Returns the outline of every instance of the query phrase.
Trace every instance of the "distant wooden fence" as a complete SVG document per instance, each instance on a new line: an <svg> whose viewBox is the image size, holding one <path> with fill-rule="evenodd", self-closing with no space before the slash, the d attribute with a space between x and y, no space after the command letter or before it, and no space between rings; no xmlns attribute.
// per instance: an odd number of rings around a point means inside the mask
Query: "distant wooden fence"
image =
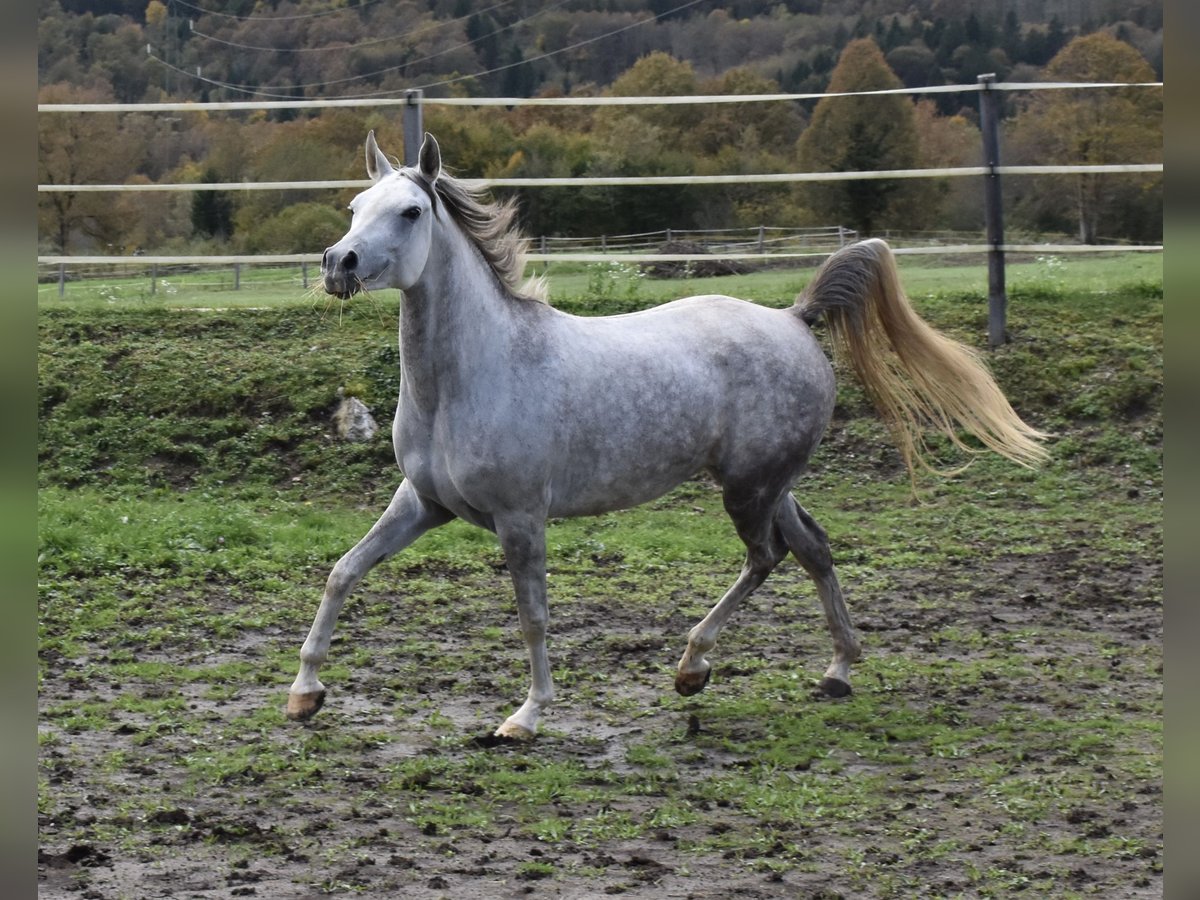
<svg viewBox="0 0 1200 900"><path fill-rule="evenodd" d="M141 112L150 113L346 107L400 107L403 111L405 164L414 164L423 129L421 112L426 105L514 106L563 106L664 105L779 102L868 95L979 92L984 166L929 169L741 175L477 179L470 182L483 187L611 186L682 184L780 183L818 181L946 177L982 177L985 181L985 242L922 248L901 248L900 252L986 253L989 265L989 340L993 347L1005 341L1006 298L1004 253L1017 251L1073 253L1115 248L1073 244L1027 245L1006 244L1003 228L1001 177L1007 174L1036 175L1074 173L1162 173L1163 164L1051 166L1003 166L999 157L997 91L1096 90L1131 87L1162 88L1162 82L1132 84L1114 83L1000 83L991 75L980 75L977 85L952 85L852 93L720 95L699 96L511 98L425 97L421 91L408 91L401 97L346 100L300 100L191 103L75 104L38 104L39 114ZM704 255L656 253L652 244L610 248L608 236L591 237L589 246L568 246L571 239L537 238L531 261L598 261L618 252L629 262L643 262L729 259L779 259L828 254L844 243L782 249L762 226L755 241L706 242ZM291 262L303 267L319 260L319 255L160 257L126 256L38 256L39 268L56 265L61 286L67 281L67 267L125 264L149 267L195 262L233 266L236 274L243 263ZM370 183L362 179L297 182L110 184L38 184L38 192L95 192L243 190L309 190L317 188L363 188ZM1121 245L1123 250L1162 251L1162 245Z"/></svg>

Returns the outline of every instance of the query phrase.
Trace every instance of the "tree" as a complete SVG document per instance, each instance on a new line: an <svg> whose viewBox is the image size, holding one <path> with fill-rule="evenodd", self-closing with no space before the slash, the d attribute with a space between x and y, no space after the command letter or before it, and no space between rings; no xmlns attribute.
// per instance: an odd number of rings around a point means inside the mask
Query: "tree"
<svg viewBox="0 0 1200 900"><path fill-rule="evenodd" d="M768 150L785 153L793 147L804 122L793 104L765 103L714 104L699 107L699 121L683 135L687 146L707 155L717 153L724 147L737 144L752 129L758 143ZM700 86L701 93L717 95L777 94L780 89L778 83L744 68L735 68Z"/></svg>
<svg viewBox="0 0 1200 900"><path fill-rule="evenodd" d="M942 84L944 80L941 68L938 64L935 53L920 41L896 47L887 54L886 59L889 66L901 79L907 87L924 87Z"/></svg>
<svg viewBox="0 0 1200 900"><path fill-rule="evenodd" d="M163 24L167 18L168 12L167 7L159 0L149 0L145 12L145 21L148 26L159 26Z"/></svg>
<svg viewBox="0 0 1200 900"><path fill-rule="evenodd" d="M618 97L691 95L697 92L697 79L690 63L680 61L665 52L655 52L641 58L612 83L609 93ZM597 124L603 124L604 119L633 116L649 124L680 131L691 128L699 118L696 107L691 104L670 106L640 106L610 108L597 115Z"/></svg>
<svg viewBox="0 0 1200 900"><path fill-rule="evenodd" d="M1017 160L1049 164L1132 164L1162 161L1162 93L1150 88L1037 91L1026 102L1014 121L1012 147ZM1135 221L1146 225L1145 203L1157 204L1157 222L1161 229L1161 178L1121 174L1081 174L1062 177L1060 191L1044 191L1026 198L1025 206L1043 215L1063 206L1062 193L1071 192L1080 241L1095 244L1102 229L1119 236L1130 236L1129 225ZM1135 49L1102 31L1072 40L1042 71L1048 81L1113 82L1135 83L1155 81L1153 69ZM1038 183L1043 189L1047 178Z"/></svg>
<svg viewBox="0 0 1200 900"><path fill-rule="evenodd" d="M128 252L138 249L150 251L160 251L181 244L191 233L189 217L189 198L183 192L124 192L118 196L115 202L123 228L123 251ZM128 184L152 184L151 179L143 175L135 175L128 180Z"/></svg>
<svg viewBox="0 0 1200 900"><path fill-rule="evenodd" d="M810 125L801 136L798 145L800 168L809 172L847 172L915 168L918 163L918 143L913 103L903 95L831 97L818 101ZM803 194L813 212L823 220L843 222L867 236L882 226L907 223L906 206L915 206L923 189L913 179L883 179L808 183ZM833 93L885 90L902 87L872 39L854 40L846 46L833 72L828 90Z"/></svg>
<svg viewBox="0 0 1200 900"><path fill-rule="evenodd" d="M938 114L936 103L931 99L921 99L915 107L921 166L929 168L952 168L979 165L981 155L981 136L978 128L961 115L945 116ZM951 177L928 180L930 202L922 205L916 214L924 216L923 227L937 226L954 230L982 230L984 225L982 187L976 178Z"/></svg>
<svg viewBox="0 0 1200 900"><path fill-rule="evenodd" d="M999 45L1011 61L1015 62L1021 58L1023 47L1023 39L1021 25L1015 10L1011 8L1005 16L999 41Z"/></svg>
<svg viewBox="0 0 1200 900"><path fill-rule="evenodd" d="M111 84L115 98L119 102L138 102L143 100L150 81L150 64L142 51L146 43L144 32L138 25L125 25L110 34L99 33L88 37L88 53L95 60L90 69L90 77L97 82Z"/></svg>
<svg viewBox="0 0 1200 900"><path fill-rule="evenodd" d="M657 106L603 107L595 113L594 152L590 173L601 176L661 176L693 174L695 158L683 148L701 115L694 104ZM696 202L695 191L681 185L641 187L605 187L598 196L598 223L604 234L690 226ZM660 51L645 55L613 82L609 92L616 96L694 95L698 87L692 66Z"/></svg>
<svg viewBox="0 0 1200 900"><path fill-rule="evenodd" d="M219 190L201 190L193 193L192 197L191 220L194 233L201 236L226 239L233 233L233 202L228 192ZM207 184L219 183L220 179L216 171L209 167L200 181Z"/></svg>
<svg viewBox="0 0 1200 900"><path fill-rule="evenodd" d="M66 185L122 183L136 170L140 151L122 131L116 113L54 113L38 116L38 179L41 184ZM110 195L98 192L55 191L38 194L39 239L48 240L59 252L67 253L73 244L86 241L101 248L122 243L122 223L117 206ZM75 88L67 85L52 85L38 91L38 103L67 103L112 102L112 94L102 91Z"/></svg>
<svg viewBox="0 0 1200 900"><path fill-rule="evenodd" d="M590 137L539 122L524 130L517 141L519 147L509 157L502 168L488 173L497 177L578 177L588 174L593 155ZM592 187L546 187L516 193L521 205L521 224L528 235L566 235L595 233L591 229L599 225L594 211L603 201L603 190Z"/></svg>
<svg viewBox="0 0 1200 900"><path fill-rule="evenodd" d="M285 208L270 218L256 223L248 229L245 239L246 250L253 253L291 253L318 252L337 241L346 233L349 223L347 214L327 203L302 202Z"/></svg>

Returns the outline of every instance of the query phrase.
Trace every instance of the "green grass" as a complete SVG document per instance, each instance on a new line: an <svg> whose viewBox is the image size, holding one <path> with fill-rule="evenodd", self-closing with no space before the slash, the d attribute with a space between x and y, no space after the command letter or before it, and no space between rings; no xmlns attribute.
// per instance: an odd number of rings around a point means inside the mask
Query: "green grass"
<svg viewBox="0 0 1200 900"><path fill-rule="evenodd" d="M148 273L130 276L117 273L68 283L63 297L59 297L57 282L38 285L39 308L214 308L303 307L315 317L339 321L352 307L376 305L363 297L344 303L328 297L319 288L319 267L310 264L306 289L299 267L243 266L239 289L235 290L232 267L161 277L153 294ZM529 273L547 276L553 304L584 313L591 313L638 307L699 293L725 293L770 305L789 304L816 271L811 267L768 269L742 275L704 278L654 279L641 275L636 266L615 260L611 263L560 263L531 265ZM1109 293L1135 285L1162 285L1163 255L1158 253L1114 253L1110 254L1018 254L1008 257L1007 286L1014 299L1030 293L1086 294ZM949 257L947 262L923 256L899 256L899 264L907 291L914 299L939 294L987 296L988 266L976 257ZM381 293L377 306L386 311L391 301L391 291Z"/></svg>
<svg viewBox="0 0 1200 900"><path fill-rule="evenodd" d="M519 703L528 679L507 577L494 537L456 522L374 570L347 603L323 677L332 692L326 709L308 726L285 723L279 710L329 567L372 523L398 482L387 434L363 446L326 438L338 387L349 385L386 421L396 389L394 299L347 306L339 320L299 299L262 311L178 313L139 301L41 302L39 370L39 805L46 847L97 846L131 866L182 859L225 876L251 861L318 890L403 895L478 868L519 888L634 892L658 880L694 892L732 879L761 892L819 885L849 896L1152 895L1161 878L1162 290L1150 256L1031 268L1027 283L1010 276L1012 341L987 358L1021 414L1055 434L1048 466L1032 473L983 456L955 480L923 480L917 497L859 388L843 378L836 422L798 493L826 530L868 653L855 670L855 694L838 702L811 696L830 653L818 603L798 566L785 566L736 614L715 651L713 685L693 699L669 690L686 632L734 579L742 552L714 487L699 479L638 510L549 524L550 653L559 694L534 745L494 747L479 739ZM954 288L969 267L909 272L922 314L955 336L982 347L987 313L981 290ZM786 302L802 272L694 285ZM682 285L640 282L618 309ZM591 311L583 270L562 305ZM91 867L78 876L108 893L108 869Z"/></svg>

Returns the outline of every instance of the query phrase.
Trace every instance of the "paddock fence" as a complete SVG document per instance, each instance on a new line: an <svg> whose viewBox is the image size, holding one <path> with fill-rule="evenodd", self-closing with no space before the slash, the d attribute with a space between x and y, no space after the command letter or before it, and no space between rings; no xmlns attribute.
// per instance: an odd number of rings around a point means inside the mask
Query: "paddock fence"
<svg viewBox="0 0 1200 900"><path fill-rule="evenodd" d="M788 102L890 94L979 93L984 166L868 171L665 176L465 179L474 186L513 188L814 182L847 180L975 177L984 179L986 233L928 242L899 242L897 254L987 255L989 271L989 340L993 347L1005 341L1006 296L1004 266L1005 253L1084 253L1114 251L1163 252L1162 244L1019 243L1004 240L1001 178L1007 175L1096 174L1150 174L1163 172L1163 164L1003 166L999 154L998 92L1060 90L1162 89L1163 83L996 82L994 75L981 75L976 85L950 85L865 92L686 96L516 98L429 97L414 89L399 97L258 101L79 104L38 104L38 114L218 112L222 111L354 107L399 107L403 116L405 164L413 164L423 131L422 108L432 105L485 106L616 106ZM776 229L763 225L746 234L673 231L587 238L535 237L529 259L533 263L622 261L632 263L718 261L777 262L827 256L854 236L840 225L825 229ZM243 267L275 266L298 276L300 287L308 288L311 267L319 266L320 254L273 254L246 256L153 256L139 255L38 255L39 283L56 282L61 294L70 280L120 271L149 273L153 293L164 276L196 266L229 273L215 278L213 283L239 289ZM312 190L317 188L360 189L369 185L368 180L324 180L297 182L103 184L38 184L38 193L77 192ZM660 249L676 241L697 244L702 253L671 253Z"/></svg>
<svg viewBox="0 0 1200 900"><path fill-rule="evenodd" d="M669 230L587 238L539 237L531 239L527 260L535 265L584 264L651 265L664 262L693 263L735 261L757 266L815 265L837 249L858 239L858 233L851 228L799 229L764 227L730 231ZM39 296L69 298L71 285L134 281L145 285L139 295L170 297L185 280L187 291L248 291L279 286L308 291L320 280L320 253L294 254L214 255L47 255L38 257L37 276ZM877 235L887 240L896 256L965 257L982 254L978 232L888 232ZM1062 234L1049 241L1041 235L1001 246L1006 253L1042 256L1075 253L1099 254L1162 249L1125 243L1078 245ZM698 253L663 253L660 248L668 243L694 245ZM760 231L767 237L760 245Z"/></svg>

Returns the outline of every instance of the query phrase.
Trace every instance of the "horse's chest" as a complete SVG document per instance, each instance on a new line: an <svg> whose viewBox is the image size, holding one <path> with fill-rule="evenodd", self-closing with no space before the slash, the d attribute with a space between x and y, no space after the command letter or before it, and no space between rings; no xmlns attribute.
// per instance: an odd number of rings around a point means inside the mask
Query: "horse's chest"
<svg viewBox="0 0 1200 900"><path fill-rule="evenodd" d="M464 518L475 521L478 511L491 508L495 485L507 479L496 470L506 455L500 452L496 442L487 440L487 417L466 417L454 415L450 409L426 415L407 413L401 405L392 429L397 462L405 476L422 495L430 498Z"/></svg>
<svg viewBox="0 0 1200 900"><path fill-rule="evenodd" d="M397 463L407 479L424 495L434 497L438 495L438 486L447 480L445 457L436 434L437 420L435 415L421 415L407 412L402 403L393 424L393 442Z"/></svg>

